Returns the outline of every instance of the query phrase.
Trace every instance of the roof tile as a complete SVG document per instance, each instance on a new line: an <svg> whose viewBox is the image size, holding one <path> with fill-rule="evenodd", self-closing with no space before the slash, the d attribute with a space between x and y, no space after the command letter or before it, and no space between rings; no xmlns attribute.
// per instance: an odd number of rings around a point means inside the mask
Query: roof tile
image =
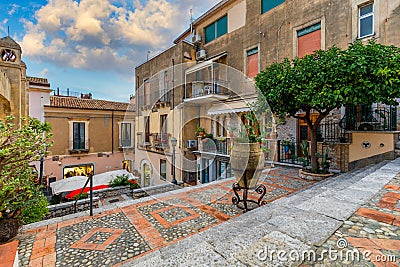
<svg viewBox="0 0 400 267"><path fill-rule="evenodd" d="M66 108L81 109L105 110L126 111L134 111L135 109L134 105L128 103L120 102L116 102L104 100L94 99L84 99L73 97L51 96L50 99L50 107Z"/></svg>

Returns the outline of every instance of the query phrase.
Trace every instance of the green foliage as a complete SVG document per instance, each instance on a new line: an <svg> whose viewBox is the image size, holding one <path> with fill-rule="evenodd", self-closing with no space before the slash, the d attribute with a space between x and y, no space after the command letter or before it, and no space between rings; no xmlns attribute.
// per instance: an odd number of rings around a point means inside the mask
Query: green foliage
<svg viewBox="0 0 400 267"><path fill-rule="evenodd" d="M243 125L239 131L239 138L237 138L237 141L243 143L254 143L261 142L262 137L260 134L259 126L257 117L253 111L251 111L244 115L244 117L249 121L249 125Z"/></svg>
<svg viewBox="0 0 400 267"><path fill-rule="evenodd" d="M322 173L324 174L329 173L330 163L330 161L332 158L328 156L328 150L326 147L323 151L322 156L318 151L316 154L317 158L321 160L318 161L318 172Z"/></svg>
<svg viewBox="0 0 400 267"><path fill-rule="evenodd" d="M318 162L316 153L317 137L317 130L320 123L332 110L346 105L371 104L377 102L386 104L397 105L395 98L400 96L400 48L392 46L387 46L379 44L374 41L370 41L366 44L359 42L352 43L347 50L342 50L334 46L326 51L320 50L311 55L291 60L287 59L280 63L274 63L256 76L256 85L268 101L272 112L278 117L290 115L304 120L311 131L311 153L310 153L312 169L316 171ZM312 122L310 115L313 111L319 113L317 120ZM302 118L298 117L298 113L305 113Z"/></svg>
<svg viewBox="0 0 400 267"><path fill-rule="evenodd" d="M4 120L0 120L0 220L11 218L20 218L22 212L30 206L35 206L35 203L42 203L41 194L39 190L39 186L35 184L37 176L29 165L33 161L37 161L43 156L47 154L47 149L51 144L50 140L51 136L50 132L51 128L48 123L42 123L36 119L30 118L22 118L19 127L13 116L7 116ZM40 212L37 214L31 214L31 217L37 218L42 216L42 212L40 208L36 209L31 212Z"/></svg>
<svg viewBox="0 0 400 267"><path fill-rule="evenodd" d="M26 204L26 209L25 207L22 211L22 219L25 225L26 224L32 223L40 221L44 219L48 211L47 205L48 206L49 204L46 198L41 192L37 192Z"/></svg>
<svg viewBox="0 0 400 267"><path fill-rule="evenodd" d="M128 181L130 185L130 189L136 189L140 188L140 186L137 181L138 180L128 180Z"/></svg>
<svg viewBox="0 0 400 267"><path fill-rule="evenodd" d="M195 131L196 136L199 136L200 131L201 132L206 133L205 128L201 127L198 125L196 125L196 133Z"/></svg>
<svg viewBox="0 0 400 267"><path fill-rule="evenodd" d="M74 196L73 200L75 201L77 200L84 199L88 198L88 193L84 192L82 194L78 194Z"/></svg>
<svg viewBox="0 0 400 267"><path fill-rule="evenodd" d="M116 177L115 179L110 181L109 184L110 187L114 187L121 186L130 185L129 181L129 176L125 174L117 176Z"/></svg>
<svg viewBox="0 0 400 267"><path fill-rule="evenodd" d="M298 159L302 164L303 168L310 166L310 160L309 145L307 140L302 140L300 144L300 147L303 157L299 157Z"/></svg>

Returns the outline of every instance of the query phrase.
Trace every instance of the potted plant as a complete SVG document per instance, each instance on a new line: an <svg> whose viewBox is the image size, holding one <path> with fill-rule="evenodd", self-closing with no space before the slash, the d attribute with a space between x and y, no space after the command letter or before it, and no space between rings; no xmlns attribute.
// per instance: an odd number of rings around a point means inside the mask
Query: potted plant
<svg viewBox="0 0 400 267"><path fill-rule="evenodd" d="M198 125L196 127L196 131L195 133L197 137L203 137L205 134L206 133L205 128L201 127Z"/></svg>
<svg viewBox="0 0 400 267"><path fill-rule="evenodd" d="M263 170L265 158L260 146L261 137L260 136L256 116L251 112L244 117L251 123L239 132L239 137L235 139L231 152L231 166L240 187L248 189L251 188L255 188L258 182L262 170Z"/></svg>
<svg viewBox="0 0 400 267"><path fill-rule="evenodd" d="M333 175L333 173L329 172L330 165L330 161L332 158L328 155L328 151L325 147L321 155L318 151L315 156L318 158L317 165L317 172L311 172L311 156L309 150L309 145L307 140L302 140L300 145L301 151L303 157L299 157L298 159L302 164L303 168L299 170L299 176L304 179L309 180L315 181L319 181L325 178L329 177Z"/></svg>

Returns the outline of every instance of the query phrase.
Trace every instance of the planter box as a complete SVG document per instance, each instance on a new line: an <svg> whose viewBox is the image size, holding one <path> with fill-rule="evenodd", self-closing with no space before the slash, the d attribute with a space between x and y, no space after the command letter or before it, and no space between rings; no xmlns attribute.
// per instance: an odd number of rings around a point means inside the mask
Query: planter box
<svg viewBox="0 0 400 267"><path fill-rule="evenodd" d="M307 172L300 169L299 172L299 177L306 180L316 181L320 181L328 177L330 177L334 175L334 173L323 174L319 174Z"/></svg>

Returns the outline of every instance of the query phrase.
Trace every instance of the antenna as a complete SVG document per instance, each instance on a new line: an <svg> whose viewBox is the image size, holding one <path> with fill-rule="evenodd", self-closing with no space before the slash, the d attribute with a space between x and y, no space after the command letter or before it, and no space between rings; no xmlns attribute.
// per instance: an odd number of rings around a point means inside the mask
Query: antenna
<svg viewBox="0 0 400 267"><path fill-rule="evenodd" d="M8 26L8 36L10 36L10 26Z"/></svg>
<svg viewBox="0 0 400 267"><path fill-rule="evenodd" d="M193 11L191 8L189 12L190 14L190 31L193 32Z"/></svg>

